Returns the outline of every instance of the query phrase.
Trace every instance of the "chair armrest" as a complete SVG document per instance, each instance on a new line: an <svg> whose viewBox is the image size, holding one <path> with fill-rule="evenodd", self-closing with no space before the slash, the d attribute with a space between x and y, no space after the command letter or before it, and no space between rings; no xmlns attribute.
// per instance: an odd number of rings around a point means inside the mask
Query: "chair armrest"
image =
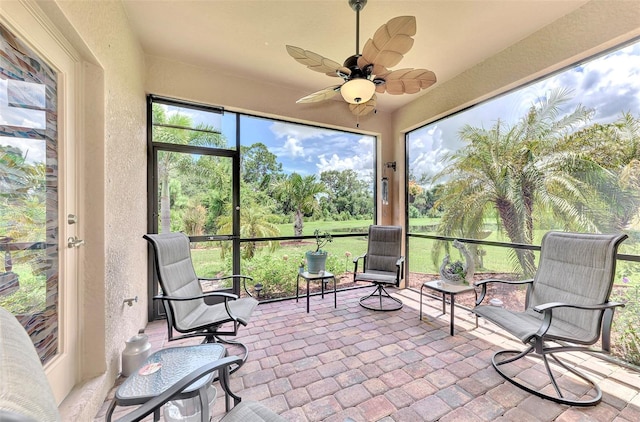
<svg viewBox="0 0 640 422"><path fill-rule="evenodd" d="M162 295L158 295L153 297L154 300L179 301L186 301L199 299L203 299L207 297L221 297L225 298L225 302L230 299L233 300L239 299L237 295L231 293L221 292L208 292L201 295L184 297L175 297Z"/></svg>
<svg viewBox="0 0 640 422"><path fill-rule="evenodd" d="M404 258L402 255L401 258L400 256L396 262L396 266L401 266L404 262Z"/></svg>
<svg viewBox="0 0 640 422"><path fill-rule="evenodd" d="M229 366L233 364L242 364L242 359L236 356L228 357L213 361L195 370L181 379L162 393L150 400L131 412L116 420L116 422L135 422L143 419L159 408L190 385L202 377L216 370L220 371L219 377L221 381L221 385L226 393L230 394L234 397L238 397L229 391L227 382L229 374Z"/></svg>
<svg viewBox="0 0 640 422"><path fill-rule="evenodd" d="M473 283L473 287L481 287L481 292L476 301L475 306L479 306L483 301L486 296L487 290L487 286L492 283L498 283L512 285L529 285L533 283L533 279L519 280L512 280L490 279L486 279L484 280L480 280Z"/></svg>
<svg viewBox="0 0 640 422"><path fill-rule="evenodd" d="M617 307L624 307L624 303L610 302L594 305L588 305L570 304L558 302L550 302L533 307L533 309L539 313L544 313L544 318L538 332L534 335L540 339L543 337L550 328L553 316L552 311L556 308L567 308L587 310L601 310L605 311ZM603 346L603 348L608 347L609 346ZM608 336L608 332L605 334ZM608 338L606 340L608 343Z"/></svg>
<svg viewBox="0 0 640 422"><path fill-rule="evenodd" d="M242 278L243 286L244 290L250 297L254 297L253 296L249 291L246 286L246 280L254 280L253 277L245 275L228 275L228 276L209 278L199 278L199 281L217 281L229 279Z"/></svg>
<svg viewBox="0 0 640 422"><path fill-rule="evenodd" d="M494 283L500 283L505 284L518 285L531 284L533 281L533 279L521 280L512 280L490 279L486 279L484 280L480 280L473 283L475 287L476 286L479 287L487 284Z"/></svg>
<svg viewBox="0 0 640 422"><path fill-rule="evenodd" d="M626 305L624 303L614 302L609 302L601 304L595 305L586 305L570 304L559 302L551 302L536 306L533 308L536 312L541 313L545 312L552 309L561 307L566 308L571 308L589 310L602 310L610 308L619 307L623 307Z"/></svg>
<svg viewBox="0 0 640 422"><path fill-rule="evenodd" d="M356 272L357 274L358 268L358 264L361 259L365 259L364 260L366 266L366 258L367 254L365 252L365 254L358 256L353 259L354 266L353 277L355 283Z"/></svg>
<svg viewBox="0 0 640 422"><path fill-rule="evenodd" d="M481 287L482 289L480 294L476 300L475 306L479 306L483 301L486 295L487 291L487 285L493 283L498 283L512 285L529 285L533 283L533 279L519 280L514 281L512 280L490 279L486 279L484 280L480 280L473 283L473 287Z"/></svg>

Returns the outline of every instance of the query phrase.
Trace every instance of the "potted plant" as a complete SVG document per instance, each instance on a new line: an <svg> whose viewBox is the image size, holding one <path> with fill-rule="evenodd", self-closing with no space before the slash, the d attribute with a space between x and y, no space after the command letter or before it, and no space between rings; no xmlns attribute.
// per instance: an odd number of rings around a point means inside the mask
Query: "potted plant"
<svg viewBox="0 0 640 422"><path fill-rule="evenodd" d="M316 274L325 271L327 251L322 250L322 247L333 240L331 235L327 232L321 233L319 229L315 229L314 233L316 244L316 251L307 251L305 255L308 267L307 271L312 274Z"/></svg>

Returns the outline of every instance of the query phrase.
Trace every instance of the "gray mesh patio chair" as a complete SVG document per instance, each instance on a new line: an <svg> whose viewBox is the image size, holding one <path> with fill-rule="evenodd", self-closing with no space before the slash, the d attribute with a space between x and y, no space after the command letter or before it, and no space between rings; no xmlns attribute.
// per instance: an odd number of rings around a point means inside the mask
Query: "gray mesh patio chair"
<svg viewBox="0 0 640 422"><path fill-rule="evenodd" d="M605 353L610 351L610 331L615 308L624 304L609 302L615 272L617 248L627 236L623 234L608 235L559 232L549 232L543 237L538 268L533 279L524 281L482 280L474 284L483 288L473 312L499 326L516 337L527 346L524 350L503 350L496 352L492 358L492 364L499 374L509 382L530 393L563 404L586 406L594 405L600 402L602 393L598 385L575 367L560 360L555 354L563 352L590 351ZM495 282L527 285L525 310L521 312L508 310L501 307L481 305L487 293L487 285ZM551 385L547 388L540 388L527 383L526 374L516 375L524 366L516 362L527 357L532 357L543 360ZM564 383L557 380L555 372L562 367L586 382L586 393L577 395L563 388ZM589 347L601 340L601 348ZM550 364L557 364L556 369Z"/></svg>
<svg viewBox="0 0 640 422"><path fill-rule="evenodd" d="M244 349L243 364L247 357L248 351L246 346L239 342L221 339L220 336L236 336L240 325L246 325L258 303L250 294L246 288L246 280L253 280L250 276L234 275L213 279L199 278L196 274L192 263L189 237L182 233L167 233L165 234L148 234L143 236L153 246L155 267L162 293L153 299L162 301L167 317L168 341L199 336L205 336L203 342L218 342L237 345ZM220 280L241 278L246 292L250 296L239 298L234 294L219 291L203 293L200 281ZM183 334L174 337L174 330ZM213 300L219 302L211 304ZM240 368L236 367L232 372Z"/></svg>
<svg viewBox="0 0 640 422"><path fill-rule="evenodd" d="M372 293L360 299L360 305L368 309L380 311L389 311L401 309L403 305L402 301L390 295L385 288L390 286L398 288L404 272L404 258L401 254L402 238L402 228L398 226L391 226L371 225L369 229L367 253L354 259L354 281L367 281L375 284L376 288ZM358 262L363 259L363 271L358 273Z"/></svg>

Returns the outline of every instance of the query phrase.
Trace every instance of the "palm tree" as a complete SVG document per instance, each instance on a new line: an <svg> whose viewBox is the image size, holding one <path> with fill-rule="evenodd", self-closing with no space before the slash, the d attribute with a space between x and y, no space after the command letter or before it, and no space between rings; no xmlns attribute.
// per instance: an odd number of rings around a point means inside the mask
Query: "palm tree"
<svg viewBox="0 0 640 422"><path fill-rule="evenodd" d="M595 124L571 136L581 138L589 146L593 160L603 168L597 178L591 177L591 184L597 189L597 196L590 198L595 221L601 231L628 231L633 221L637 218L640 205L640 120L633 117L629 113L625 113L616 122L609 124Z"/></svg>
<svg viewBox="0 0 640 422"><path fill-rule="evenodd" d="M500 228L505 231L511 242L519 244L533 244L534 204L550 211L570 225L587 229L595 229L584 209L576 205L584 202L585 193L594 189L575 175L575 171L599 167L591 161L585 150L577 147L577 142L566 135L577 126L588 122L593 112L579 105L569 114L560 116L560 107L568 101L569 90L553 90L547 97L531 107L526 115L511 128L499 121L489 130L467 126L461 128L460 137L469 144L448 157L450 165L442 172L436 176L436 180L445 180L442 194L435 207L445 205L439 229L445 235L459 234L473 237L478 235L489 212L496 210ZM514 259L526 275L531 275L535 269L533 252L516 248Z"/></svg>
<svg viewBox="0 0 640 422"><path fill-rule="evenodd" d="M29 241L41 240L45 236L44 232L46 224L46 167L44 163L28 163L27 155L18 148L0 145L0 231L2 235L12 238L17 241Z"/></svg>
<svg viewBox="0 0 640 422"><path fill-rule="evenodd" d="M240 210L240 238L261 238L278 236L280 232L278 227L275 224L268 222L272 215L265 211L265 207L253 203L248 205L243 205ZM227 212L226 214L219 216L217 221L220 233L232 233L232 212ZM253 258L257 249L257 242L246 242L243 253L243 258L248 259ZM274 241L268 241L266 246L273 252L280 244ZM224 254L230 243L223 243L221 257L224 258Z"/></svg>
<svg viewBox="0 0 640 422"><path fill-rule="evenodd" d="M303 230L303 216L320 208L316 196L327 191L324 184L316 181L316 176L312 175L303 177L296 173L292 173L289 177L277 183L274 187L275 195L278 200L288 203L293 210L294 214L294 236L302 236Z"/></svg>
<svg viewBox="0 0 640 422"><path fill-rule="evenodd" d="M153 136L154 142L199 146L219 147L225 144L222 135L215 133L213 128L203 125L194 126L191 117L181 113L173 113L168 116L162 106L154 104L153 109ZM184 171L196 171L197 163L194 163L190 155L171 152L161 151L158 156L158 175L160 187L160 231L164 233L171 231L170 175L174 169L180 168ZM197 130L188 130L192 128Z"/></svg>

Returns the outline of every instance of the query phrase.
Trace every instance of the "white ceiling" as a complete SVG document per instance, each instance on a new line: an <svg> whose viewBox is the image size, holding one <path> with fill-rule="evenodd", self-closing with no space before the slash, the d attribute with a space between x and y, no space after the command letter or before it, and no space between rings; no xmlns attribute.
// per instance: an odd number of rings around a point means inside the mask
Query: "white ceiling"
<svg viewBox="0 0 640 422"><path fill-rule="evenodd" d="M284 46L288 44L309 50L341 63L356 50L356 14L350 7L347 0L172 0L122 0L133 29L139 38L145 53L263 81L300 90L300 97L340 82L340 80L310 70L291 59ZM586 0L498 0L421 0L369 0L360 16L360 51L368 38L373 36L377 28L395 16L408 15L417 17L417 31L413 47L393 70L404 68L425 68L434 71L440 83L452 78L585 4ZM417 94L393 96L385 93L378 96L378 109L390 112L424 94L428 89Z"/></svg>

